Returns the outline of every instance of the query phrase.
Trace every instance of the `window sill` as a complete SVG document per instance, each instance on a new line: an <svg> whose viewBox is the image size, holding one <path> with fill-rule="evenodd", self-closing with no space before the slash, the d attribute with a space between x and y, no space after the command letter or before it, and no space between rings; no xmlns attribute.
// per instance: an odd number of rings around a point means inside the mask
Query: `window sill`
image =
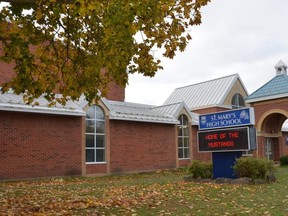
<svg viewBox="0 0 288 216"><path fill-rule="evenodd" d="M191 158L178 158L178 160L191 160Z"/></svg>
<svg viewBox="0 0 288 216"><path fill-rule="evenodd" d="M96 165L107 164L107 162L87 162L84 164L89 165Z"/></svg>

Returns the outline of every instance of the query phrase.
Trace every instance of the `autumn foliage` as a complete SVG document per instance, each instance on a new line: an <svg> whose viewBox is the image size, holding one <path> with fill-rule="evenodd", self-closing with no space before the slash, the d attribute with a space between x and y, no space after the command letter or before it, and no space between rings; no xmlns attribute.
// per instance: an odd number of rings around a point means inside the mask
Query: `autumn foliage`
<svg viewBox="0 0 288 216"><path fill-rule="evenodd" d="M0 215L33 215L37 216L56 215L125 215L155 215L159 216L170 215L253 215L287 215L288 198L287 194L288 186L288 168L280 168L276 174L279 181L274 184L255 185L223 184L188 182L183 180L187 173L179 171L161 171L152 173L99 177L57 178L37 180L32 180L8 182L0 181Z"/></svg>
<svg viewBox="0 0 288 216"><path fill-rule="evenodd" d="M0 9L0 41L2 45L2 52L0 52L0 60L14 65L15 76L3 85L2 92L6 92L11 87L17 95L23 93L26 103L32 103L34 99L44 94L47 100L64 104L68 99L77 100L83 93L90 102L106 93L108 84L112 79L123 88L128 82L128 74L139 73L152 78L158 70L162 69L161 62L154 54L154 50L159 50L165 58L173 58L177 51L184 51L191 37L189 33L191 27L201 23L201 14L200 9L207 4L210 0L167 0L163 1L147 0L105 0L78 0L72 1L36 0L31 3L13 3ZM62 93L61 98L55 96L56 92ZM105 75L101 74L102 68L106 71Z"/></svg>

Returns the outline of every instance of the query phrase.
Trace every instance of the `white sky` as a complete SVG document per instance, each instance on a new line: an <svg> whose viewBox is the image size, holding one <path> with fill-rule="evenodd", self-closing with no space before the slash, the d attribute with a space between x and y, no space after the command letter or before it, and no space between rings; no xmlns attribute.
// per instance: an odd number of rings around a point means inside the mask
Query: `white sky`
<svg viewBox="0 0 288 216"><path fill-rule="evenodd" d="M250 94L274 77L276 73L274 67L280 59L288 66L288 0L213 0L206 7L202 8L202 24L194 28L191 33L193 39L183 53L179 53L173 60L164 59L162 64L165 70L161 70L152 78L144 77L141 75L130 75L129 84L126 89L126 101L131 102L155 105L162 105L175 88L192 84L232 74L238 73L249 93Z"/></svg>

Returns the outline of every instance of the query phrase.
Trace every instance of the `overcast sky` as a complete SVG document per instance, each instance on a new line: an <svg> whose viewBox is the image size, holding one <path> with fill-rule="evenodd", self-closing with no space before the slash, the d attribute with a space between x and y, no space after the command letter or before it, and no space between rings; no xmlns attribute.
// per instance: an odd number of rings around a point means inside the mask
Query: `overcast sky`
<svg viewBox="0 0 288 216"><path fill-rule="evenodd" d="M250 94L274 77L276 73L274 67L280 59L288 66L288 0L213 0L206 7L202 8L202 24L193 29L191 33L193 39L188 46L185 52L179 54L172 60L163 59L164 70L159 71L154 78L149 78L139 75L130 75L129 84L126 89L126 101L131 102L155 105L162 105L175 88L238 73L249 93Z"/></svg>

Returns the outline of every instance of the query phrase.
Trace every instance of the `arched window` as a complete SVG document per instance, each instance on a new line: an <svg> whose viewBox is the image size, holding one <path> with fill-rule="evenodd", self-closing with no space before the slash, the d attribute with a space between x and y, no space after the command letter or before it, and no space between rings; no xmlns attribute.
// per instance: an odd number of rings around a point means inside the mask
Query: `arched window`
<svg viewBox="0 0 288 216"><path fill-rule="evenodd" d="M190 154L189 135L189 122L187 116L183 115L180 115L178 119L180 122L180 124L178 126L178 158L181 159L188 159L190 158Z"/></svg>
<svg viewBox="0 0 288 216"><path fill-rule="evenodd" d="M237 93L232 97L231 106L232 104L232 109L238 109L246 106L245 105L244 99L242 95L238 93Z"/></svg>
<svg viewBox="0 0 288 216"><path fill-rule="evenodd" d="M92 163L105 162L105 116L103 110L98 106L94 105L90 107L89 107L86 114L86 162L88 163Z"/></svg>

